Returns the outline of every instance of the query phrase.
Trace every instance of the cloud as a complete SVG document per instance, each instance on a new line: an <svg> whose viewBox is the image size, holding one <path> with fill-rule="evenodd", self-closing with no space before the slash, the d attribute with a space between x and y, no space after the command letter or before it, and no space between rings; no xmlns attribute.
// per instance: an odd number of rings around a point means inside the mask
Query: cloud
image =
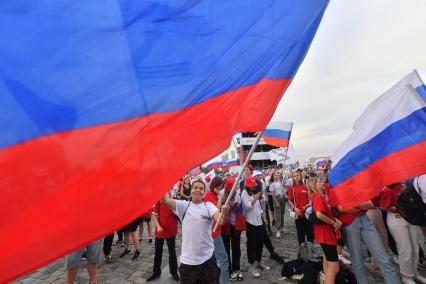
<svg viewBox="0 0 426 284"><path fill-rule="evenodd" d="M426 76L426 26L423 21L426 10L426 1L422 0L403 1L405 0L391 1L348 0L346 1L331 1L309 52L296 77L286 93L274 115L273 120L294 121L295 125L292 141L299 159L305 160L312 156L332 154L334 150L350 133L354 122L367 105L414 69L418 68L420 75Z"/></svg>

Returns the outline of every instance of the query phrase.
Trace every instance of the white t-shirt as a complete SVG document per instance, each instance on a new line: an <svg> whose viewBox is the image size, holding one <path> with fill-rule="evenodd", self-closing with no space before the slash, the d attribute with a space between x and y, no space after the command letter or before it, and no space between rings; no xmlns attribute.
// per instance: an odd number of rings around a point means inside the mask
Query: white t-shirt
<svg viewBox="0 0 426 284"><path fill-rule="evenodd" d="M213 255L214 249L214 243L211 235L212 233L213 216L218 210L216 206L209 202L203 202L199 204L183 200L176 200L176 208L173 212L178 216L182 223L182 244L180 262L189 265L199 265L210 259ZM182 220L185 209L186 211L184 219Z"/></svg>
<svg viewBox="0 0 426 284"><path fill-rule="evenodd" d="M285 184L287 187L292 186L293 186L293 179L292 178L288 178Z"/></svg>
<svg viewBox="0 0 426 284"><path fill-rule="evenodd" d="M423 174L423 175L416 177L413 182L415 189L420 195L421 196L424 203L426 204L426 174Z"/></svg>
<svg viewBox="0 0 426 284"><path fill-rule="evenodd" d="M275 193L276 197L277 196L283 197L284 195L284 190L283 186L281 182L275 182L271 183L270 187L270 191Z"/></svg>
<svg viewBox="0 0 426 284"><path fill-rule="evenodd" d="M260 203L258 199L252 206L251 202L254 197L253 194L251 197L247 192L247 190L243 190L242 194L241 195L241 203L242 201L244 215L246 222L252 225L257 226L262 225L262 216L261 218L262 211Z"/></svg>

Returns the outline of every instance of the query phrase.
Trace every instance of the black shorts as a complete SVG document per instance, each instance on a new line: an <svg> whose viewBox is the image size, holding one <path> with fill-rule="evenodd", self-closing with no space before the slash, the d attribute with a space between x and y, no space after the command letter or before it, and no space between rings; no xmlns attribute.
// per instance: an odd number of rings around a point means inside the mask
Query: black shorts
<svg viewBox="0 0 426 284"><path fill-rule="evenodd" d="M336 262L340 261L338 259L337 246L335 245L320 244L324 253L326 260L332 262Z"/></svg>
<svg viewBox="0 0 426 284"><path fill-rule="evenodd" d="M269 195L268 196L268 206L270 211L273 212L274 212L274 204L273 197Z"/></svg>
<svg viewBox="0 0 426 284"><path fill-rule="evenodd" d="M142 218L139 218L135 220L126 226L122 229L125 232L136 232L139 225L142 221Z"/></svg>

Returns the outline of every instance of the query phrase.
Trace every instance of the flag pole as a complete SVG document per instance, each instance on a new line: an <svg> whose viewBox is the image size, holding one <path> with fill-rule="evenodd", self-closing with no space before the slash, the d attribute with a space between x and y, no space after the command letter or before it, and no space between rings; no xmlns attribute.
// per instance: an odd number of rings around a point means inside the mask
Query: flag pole
<svg viewBox="0 0 426 284"><path fill-rule="evenodd" d="M262 136L263 132L263 130L259 132L258 133L254 143L251 148L237 177L231 191L228 196L225 203L225 207L229 203L232 196L234 194L244 172L255 150ZM218 220L215 225L213 229L213 232L215 232L222 218L222 213L220 213Z"/></svg>
<svg viewBox="0 0 426 284"><path fill-rule="evenodd" d="M284 159L283 164L283 169L285 169L285 163L287 159L287 157L288 149L290 145L291 133L292 135L293 122L291 123L290 134L288 144L286 148Z"/></svg>

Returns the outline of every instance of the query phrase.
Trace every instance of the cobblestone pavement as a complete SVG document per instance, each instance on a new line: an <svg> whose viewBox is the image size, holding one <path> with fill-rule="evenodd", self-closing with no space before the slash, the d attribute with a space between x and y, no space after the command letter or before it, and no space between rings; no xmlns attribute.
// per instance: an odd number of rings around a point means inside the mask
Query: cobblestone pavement
<svg viewBox="0 0 426 284"><path fill-rule="evenodd" d="M114 263L108 264L101 263L98 272L98 277L102 284L107 283L115 284L138 283L146 283L146 280L152 273L154 253L154 244L148 244L145 234L141 243L142 251L141 257L135 261L131 260L132 253ZM244 280L236 283L297 283L297 281L287 280L280 279L281 265L269 258L269 253L264 247L263 254L263 262L267 265L271 267L271 271L262 272L261 278L253 278L248 272L248 265L246 251L246 243L245 234L242 234L242 245L241 268L244 275ZM33 284L42 283L65 283L65 278L64 259L61 259L26 276L16 281L15 283L29 283ZM276 251L287 260L293 259L297 256L298 247L294 222L286 215L285 226L289 233L283 234L283 238L279 239L271 238ZM162 268L162 274L160 279L149 283L174 283L168 271L168 255L166 243L164 244ZM83 260L76 282L79 283L89 283L87 272L84 267L85 263ZM123 250L122 247L113 246L112 256L118 258ZM375 278L369 274L369 283L374 284L384 283L383 278ZM179 233L176 242L177 255L180 256L181 238ZM425 276L425 270L420 272Z"/></svg>

